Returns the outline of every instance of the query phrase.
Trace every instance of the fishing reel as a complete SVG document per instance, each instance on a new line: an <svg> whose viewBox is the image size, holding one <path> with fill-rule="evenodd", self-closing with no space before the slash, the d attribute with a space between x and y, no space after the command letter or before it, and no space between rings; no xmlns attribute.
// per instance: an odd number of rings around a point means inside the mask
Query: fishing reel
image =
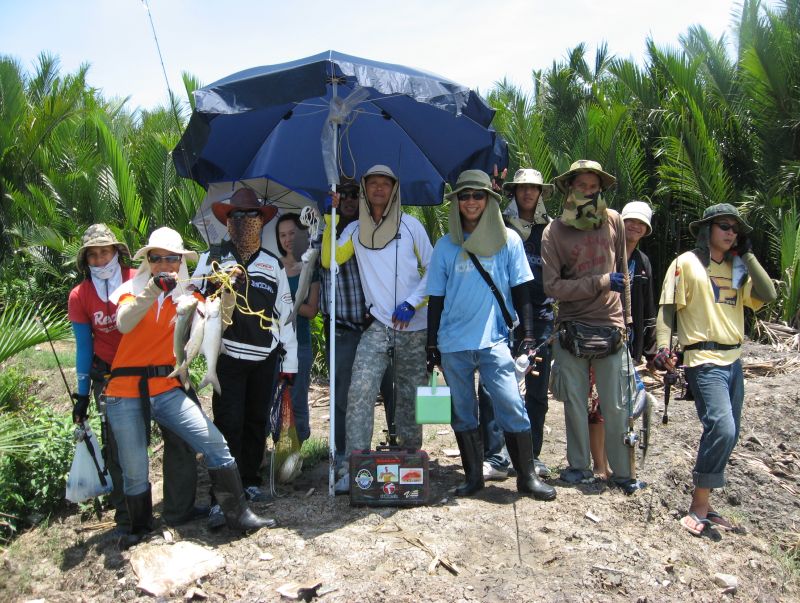
<svg viewBox="0 0 800 603"><path fill-rule="evenodd" d="M623 437L623 441L624 445L630 448L636 448L640 441L640 436L635 430L631 429L625 433Z"/></svg>

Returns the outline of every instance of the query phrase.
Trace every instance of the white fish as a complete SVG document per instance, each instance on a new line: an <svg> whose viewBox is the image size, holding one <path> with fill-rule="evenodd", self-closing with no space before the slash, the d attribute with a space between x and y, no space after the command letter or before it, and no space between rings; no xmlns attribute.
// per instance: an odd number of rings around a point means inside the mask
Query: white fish
<svg viewBox="0 0 800 603"><path fill-rule="evenodd" d="M298 282L298 287L295 296L294 307L292 312L287 319L286 324L296 320L300 306L304 303L308 295L313 274L319 254L319 250L314 248L310 248L302 255L303 265Z"/></svg>
<svg viewBox="0 0 800 603"><path fill-rule="evenodd" d="M188 294L175 298L176 308L176 313L174 333L174 351L176 368L168 377L179 377L184 386L188 381L188 372L187 368L182 366L185 360L185 347L190 325L199 301L194 295Z"/></svg>
<svg viewBox="0 0 800 603"><path fill-rule="evenodd" d="M188 373L188 367L197 355L199 354L202 343L206 319L205 314L205 302L198 302L192 321L189 337L184 348L185 356L183 363L175 370L186 370Z"/></svg>
<svg viewBox="0 0 800 603"><path fill-rule="evenodd" d="M197 390L201 390L207 385L211 384L218 395L222 392L216 372L217 363L221 347L222 329L221 298L205 301L205 326L201 349L202 353L206 357L207 371Z"/></svg>

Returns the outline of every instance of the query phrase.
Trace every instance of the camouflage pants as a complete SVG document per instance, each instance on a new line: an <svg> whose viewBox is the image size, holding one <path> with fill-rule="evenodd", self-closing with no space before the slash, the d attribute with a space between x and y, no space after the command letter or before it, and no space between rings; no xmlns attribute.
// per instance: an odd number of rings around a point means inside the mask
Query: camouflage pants
<svg viewBox="0 0 800 603"><path fill-rule="evenodd" d="M397 331L376 321L362 334L356 353L347 404L346 421L346 451L348 455L354 450L370 449L373 434L374 408L381 382L390 360L393 344L396 361L396 380L397 394L395 408L395 417L398 445L419 449L422 442L422 430L415 420L415 401L416 387L425 384L426 378L425 330L411 332Z"/></svg>

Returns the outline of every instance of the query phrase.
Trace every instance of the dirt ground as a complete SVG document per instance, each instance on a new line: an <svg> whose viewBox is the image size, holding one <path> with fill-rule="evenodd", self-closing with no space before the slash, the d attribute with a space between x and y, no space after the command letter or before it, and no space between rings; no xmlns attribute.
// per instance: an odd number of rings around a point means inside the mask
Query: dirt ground
<svg viewBox="0 0 800 603"><path fill-rule="evenodd" d="M283 488L274 504L255 505L256 511L276 518L280 527L241 537L225 530L210 533L202 520L171 530L172 541L190 541L212 548L224 557L224 566L191 585L212 601L279 601L278 587L288 582L321 582L322 601L709 601L732 600L769 602L800 600L797 570L787 570L785 548L800 545L800 427L796 418L800 392L800 372L796 354L748 343L744 357L747 381L742 433L728 469L728 487L713 494L717 509L741 525L744 533L719 532L717 538L697 538L682 530L678 521L686 512L691 490L691 471L700 430L692 402L672 400L669 425L661 425L662 389L651 390L659 401L653 413L651 449L640 475L650 486L630 498L602 483L572 487L553 479L559 497L548 504L517 495L514 479L492 483L473 498L454 498L450 491L462 478L460 459L445 452L457 446L448 426L425 426L424 447L431 456L432 497L429 506L410 508L352 508L347 497L327 496L327 462L305 469L294 488ZM119 551L108 524L113 515L81 518L74 505L48 524L23 534L1 557L0 599L14 601L130 601L151 598L140 590L128 559L137 548L171 546L161 534L129 551ZM551 400L542 458L556 471L566 465L563 408ZM327 389L320 385L312 391L312 430L317 437L327 435ZM718 572L737 576L737 591L728 593L713 579ZM198 501L207 500L207 475L202 468ZM159 454L153 463L154 492L160 493ZM172 593L170 600L181 600L187 592L187 586ZM457 576L433 559L454 565Z"/></svg>

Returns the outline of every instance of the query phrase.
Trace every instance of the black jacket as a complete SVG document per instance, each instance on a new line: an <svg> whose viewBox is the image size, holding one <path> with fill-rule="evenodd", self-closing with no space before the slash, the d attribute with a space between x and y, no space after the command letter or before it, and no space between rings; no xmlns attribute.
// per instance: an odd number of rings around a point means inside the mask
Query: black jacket
<svg viewBox="0 0 800 603"><path fill-rule="evenodd" d="M654 299L652 268L648 257L638 248L633 251L629 264L633 262L631 289L631 312L633 323L633 336L629 346L631 355L635 362L640 363L643 355L648 361L657 353L655 327L657 311Z"/></svg>

